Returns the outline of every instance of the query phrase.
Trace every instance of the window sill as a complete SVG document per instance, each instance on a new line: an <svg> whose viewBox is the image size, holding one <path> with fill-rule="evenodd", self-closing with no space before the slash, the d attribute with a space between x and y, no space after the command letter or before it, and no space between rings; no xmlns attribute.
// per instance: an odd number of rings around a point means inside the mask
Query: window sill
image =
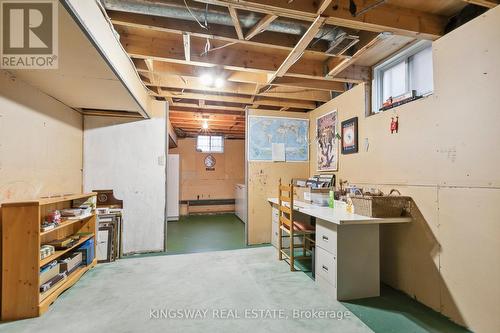
<svg viewBox="0 0 500 333"><path fill-rule="evenodd" d="M394 110L400 107L413 102L421 100L424 100L433 95L433 93L429 93L418 97L404 102L398 103L396 103L396 104L384 109L381 109L377 112L373 112L373 111L367 116L370 116L380 114L385 112L386 111Z"/></svg>

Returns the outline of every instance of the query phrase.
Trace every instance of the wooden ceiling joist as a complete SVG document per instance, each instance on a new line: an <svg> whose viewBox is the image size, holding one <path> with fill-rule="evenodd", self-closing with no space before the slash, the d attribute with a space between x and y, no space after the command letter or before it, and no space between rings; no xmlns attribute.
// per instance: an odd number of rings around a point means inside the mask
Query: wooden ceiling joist
<svg viewBox="0 0 500 333"><path fill-rule="evenodd" d="M492 0L462 0L468 3L484 7L492 9L500 4L498 1Z"/></svg>
<svg viewBox="0 0 500 333"><path fill-rule="evenodd" d="M159 94L154 94L154 96L161 97L166 97L186 99L193 99L197 100L202 99L206 101L214 101L247 104L252 104L252 100L250 97L232 96L193 92L183 92L171 91L160 88ZM289 99L285 99L257 96L254 101L260 105L277 106L281 107L286 106L303 109L314 109L317 107L316 103L312 101L308 101Z"/></svg>
<svg viewBox="0 0 500 333"><path fill-rule="evenodd" d="M173 75L147 73L141 72L141 74L145 74L149 76L155 76L155 83L146 84L153 92L159 88L172 88L190 90L195 90L201 93L205 92L216 93L227 93L252 96L258 95L263 96L279 98L313 101L328 102L331 98L328 91L316 89L312 87L288 86L278 84L274 87L267 88L265 92L258 94L258 84L246 83L227 82L221 87L207 87L200 82L198 77L192 77Z"/></svg>
<svg viewBox="0 0 500 333"><path fill-rule="evenodd" d="M365 81L368 78L359 74L355 74L351 77L345 79L341 77L337 79L322 78L313 79L290 76L290 73L283 77L274 79L273 85L295 87L309 89L329 91L344 92L345 88L344 82L357 83ZM155 62L155 71L157 78L163 75L172 76L178 76L194 78L198 78L208 68L203 66L192 66L184 64L171 63L170 62ZM212 70L221 75L229 82L247 83L263 85L267 84L267 79L268 75L264 73L256 73L245 71L223 70L213 67ZM141 63L143 59L133 59L139 73L147 73L148 69Z"/></svg>
<svg viewBox="0 0 500 333"><path fill-rule="evenodd" d="M256 36L258 34L263 32L278 16L272 14L268 14L263 17L250 29L245 37L245 40L249 40Z"/></svg>
<svg viewBox="0 0 500 333"><path fill-rule="evenodd" d="M386 32L422 39L429 39L434 40L440 37L444 32L444 28L447 23L447 18L442 16L407 8L386 4L381 5L374 8L362 15L357 16L353 16L350 10L348 1L338 1L336 6L326 6L323 15L328 17L325 24L327 24L359 30L363 30L381 33ZM193 0L202 3L207 3L222 6L232 5L236 8L300 20L308 21L312 22L316 19L318 10L318 0L303 0L290 2L281 0Z"/></svg>
<svg viewBox="0 0 500 333"><path fill-rule="evenodd" d="M277 78L273 81L272 85L281 86L303 88L308 88L326 91L345 92L345 84L341 82L334 81L320 80L316 80L304 78L298 78L286 76Z"/></svg>
<svg viewBox="0 0 500 333"><path fill-rule="evenodd" d="M174 127L179 128L183 131L189 133L196 135L205 135L224 134L228 135L232 134L237 135L244 135L245 132L244 129L237 129L219 128L215 128L209 129L205 131L199 129L199 127L193 126L182 126L182 124L173 124Z"/></svg>
<svg viewBox="0 0 500 333"><path fill-rule="evenodd" d="M287 71L291 68L302 55L312 40L318 33L324 23L326 18L321 16L318 16L297 44L284 61L280 66L277 71L272 74L268 80L268 84L272 83L276 77L283 77Z"/></svg>
<svg viewBox="0 0 500 333"><path fill-rule="evenodd" d="M199 128L205 122L207 122L211 128L224 129L224 128L245 130L245 121L220 121L212 119L199 119L177 118L172 118L171 123L176 124L184 128Z"/></svg>
<svg viewBox="0 0 500 333"><path fill-rule="evenodd" d="M239 40L244 40L243 30L242 29L239 20L238 16L237 11L233 6L228 6L228 10L230 15L233 22L234 27Z"/></svg>
<svg viewBox="0 0 500 333"><path fill-rule="evenodd" d="M370 82L374 54L391 40L381 43L386 36L407 39L407 43L415 39L436 39L442 35L450 13L432 9L430 3L420 8L415 2L367 0L354 0L358 8L352 9L349 0L191 0L189 5L198 15L204 11L207 4L211 4L206 27L185 15L176 15L175 9L187 12L184 0L140 0L135 8L121 2L110 2L106 8L122 44L132 59L141 78L154 98L168 100L172 124L188 137L201 133L218 133L234 138L245 138L245 115L248 110L256 109L274 112L290 111L307 112L330 100L333 92L344 92L350 83ZM225 85L208 86L198 79L205 74L224 79ZM498 5L498 0L462 0L490 8ZM209 122L210 132L203 132L201 127L204 120ZM336 34L339 30L342 36L348 35L350 39L345 42ZM210 19L210 15L219 15L222 20ZM257 24L251 26L249 16ZM335 29L336 35L327 34Z"/></svg>
<svg viewBox="0 0 500 333"><path fill-rule="evenodd" d="M327 75L331 77L335 77L343 71L348 67L354 64L363 54L376 45L381 42L384 38L384 34L375 34L367 32L360 33L360 40L355 47L356 49L355 53L349 58L343 59L342 60L336 59L332 61L328 60L327 63L328 73Z"/></svg>
<svg viewBox="0 0 500 333"><path fill-rule="evenodd" d="M245 122L245 115L216 114L208 112L202 112L195 114L191 112L171 110L170 109L169 114L169 118L174 118L178 120L183 120L203 119L208 118L215 121L224 122L241 122L241 121Z"/></svg>
<svg viewBox="0 0 500 333"><path fill-rule="evenodd" d="M202 67L212 67L216 66L223 69L256 73L268 74L272 74L277 71L288 55L282 51L264 52L252 49L245 49L240 46L234 45L224 48L224 51L211 52L202 56L193 51L204 49L204 43L191 38L192 52L191 57L191 61L186 61L184 55L184 50L181 43L174 39L152 39L137 35L122 35L121 40L125 48L131 57L141 59L153 59L160 62L167 62ZM324 65L323 59L304 59L300 62L300 66L295 65L290 68L286 75L311 79L325 80ZM353 82L360 82L360 78L348 78Z"/></svg>
<svg viewBox="0 0 500 333"><path fill-rule="evenodd" d="M321 0L316 13L319 15L323 14L326 9L331 5L332 1L333 0Z"/></svg>
<svg viewBox="0 0 500 333"><path fill-rule="evenodd" d="M119 28L126 27L181 35L184 33L188 33L193 37L224 41L228 43L238 43L244 45L256 46L272 50L282 50L290 52L301 37L295 35L266 31L255 36L250 40L240 39L238 30L233 29L228 26L213 24L210 25L210 32L200 27L197 23L173 18L166 18L127 12L110 11L109 14L113 24ZM310 54L325 55L324 51L328 48L326 43L317 43L316 46L305 51L306 54Z"/></svg>
<svg viewBox="0 0 500 333"><path fill-rule="evenodd" d="M210 115L213 114L240 116L245 114L245 108L235 108L230 110L223 108L218 108L214 107L212 108L206 107L200 108L195 105L191 104L183 103L173 103L169 105L169 111L181 112L200 113L205 113Z"/></svg>
<svg viewBox="0 0 500 333"><path fill-rule="evenodd" d="M255 85L250 83L239 83L227 82L224 86L219 88L213 87L207 87L198 82L198 78L191 78L157 74L156 84L146 84L147 87L159 94L158 88L168 88L183 89L198 93L210 93L214 94L221 93L229 93L243 95L248 95L249 98L260 96L308 101L327 102L331 99L329 91L315 89L311 88L283 86L278 85L266 88L264 92L259 93L258 90L259 85Z"/></svg>

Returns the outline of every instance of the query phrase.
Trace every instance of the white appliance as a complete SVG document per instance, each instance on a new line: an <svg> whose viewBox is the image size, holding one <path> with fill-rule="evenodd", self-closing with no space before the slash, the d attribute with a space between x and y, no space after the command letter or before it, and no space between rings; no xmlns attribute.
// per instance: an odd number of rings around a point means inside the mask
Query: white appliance
<svg viewBox="0 0 500 333"><path fill-rule="evenodd" d="M246 186L243 184L236 184L235 187L235 212L239 219L246 223L247 215L247 197Z"/></svg>
<svg viewBox="0 0 500 333"><path fill-rule="evenodd" d="M179 193L180 185L179 187L180 179L180 162L178 154L168 154L167 179L167 221L175 221L179 219Z"/></svg>

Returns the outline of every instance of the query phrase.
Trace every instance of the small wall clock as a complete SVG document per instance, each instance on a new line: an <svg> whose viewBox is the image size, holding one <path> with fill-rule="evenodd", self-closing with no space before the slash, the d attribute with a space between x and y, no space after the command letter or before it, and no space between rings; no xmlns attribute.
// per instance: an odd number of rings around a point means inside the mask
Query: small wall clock
<svg viewBox="0 0 500 333"><path fill-rule="evenodd" d="M214 170L216 164L216 160L214 156L212 155L207 155L204 160L204 162L206 169L211 171Z"/></svg>

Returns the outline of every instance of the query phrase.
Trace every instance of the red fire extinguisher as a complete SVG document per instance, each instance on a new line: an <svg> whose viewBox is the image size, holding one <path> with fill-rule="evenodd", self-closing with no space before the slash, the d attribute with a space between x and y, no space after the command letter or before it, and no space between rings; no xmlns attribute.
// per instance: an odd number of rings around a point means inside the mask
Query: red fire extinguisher
<svg viewBox="0 0 500 333"><path fill-rule="evenodd" d="M390 127L391 133L392 135L394 132L398 133L398 126L399 128L398 119L399 118L397 115L395 120L394 117L391 117L391 123Z"/></svg>

